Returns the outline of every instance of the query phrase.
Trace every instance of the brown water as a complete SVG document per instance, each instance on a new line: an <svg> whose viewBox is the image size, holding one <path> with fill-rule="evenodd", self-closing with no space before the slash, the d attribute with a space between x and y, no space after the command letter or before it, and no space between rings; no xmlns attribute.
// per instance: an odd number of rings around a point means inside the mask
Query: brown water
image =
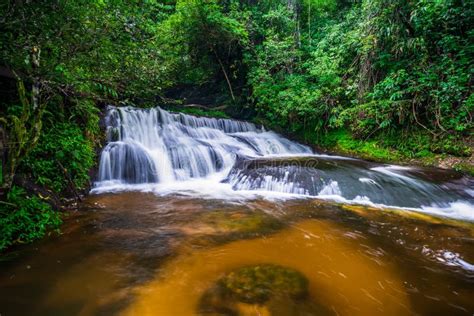
<svg viewBox="0 0 474 316"><path fill-rule="evenodd" d="M345 206L314 200L267 201L257 200L238 203L178 196L159 197L152 194L134 192L91 196L79 210L68 217L61 236L52 236L40 242L20 248L6 256L0 264L0 312L2 316L19 315L203 315L207 302L202 297L227 274L240 268L260 264L278 265L300 271L308 280L308 294L303 298L290 299L277 297L265 303L233 302L233 315L472 315L474 311L474 268L468 264L474 262L474 224L444 220L405 211L375 209L357 206Z"/></svg>

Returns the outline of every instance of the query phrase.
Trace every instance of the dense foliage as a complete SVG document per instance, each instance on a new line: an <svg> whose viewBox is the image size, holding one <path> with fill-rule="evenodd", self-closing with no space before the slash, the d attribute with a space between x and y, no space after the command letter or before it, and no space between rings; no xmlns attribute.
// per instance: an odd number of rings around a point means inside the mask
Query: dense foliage
<svg viewBox="0 0 474 316"><path fill-rule="evenodd" d="M0 107L0 132L8 135L1 172L3 192L12 192L16 177L20 175L60 197L78 196L89 184L89 170L95 162L95 149L101 141L99 123L100 111L106 103L146 106L167 103L177 108L188 101L172 91L192 88L214 96L214 104L231 115L254 120L324 147L335 146L373 158L387 160L408 157L429 157L434 153L467 156L472 154L472 120L474 101L472 85L474 64L474 7L470 1L454 0L354 0L146 0L120 1L13 0L0 2ZM0 220L3 225L18 225L8 218L23 214L26 223L41 223L34 219L39 197L14 193L32 203L24 207L18 202L21 212L17 215L13 208L2 209ZM203 112L201 107L183 108L196 114L226 116L219 111ZM12 232L10 240L19 239Z"/></svg>
<svg viewBox="0 0 474 316"><path fill-rule="evenodd" d="M44 236L50 228L57 228L61 223L60 215L52 210L51 206L43 201L38 196L28 196L25 191L21 188L13 186L7 195L6 202L2 202L2 208L0 208L0 252L14 243L27 243Z"/></svg>
<svg viewBox="0 0 474 316"><path fill-rule="evenodd" d="M386 148L399 149L404 155L422 157L436 152L464 156L471 156L471 147L465 143L471 136L474 105L472 91L472 73L474 57L473 6L467 1L423 1L363 0L359 1L321 0L251 1L223 0L217 1L177 1L176 11L163 21L164 38L173 45L167 56L168 64L178 65L181 76L170 79L176 84L190 83L199 84L220 82L222 93L228 93L229 113L256 113L257 119L274 128L289 131L302 136L309 141L326 142L328 135L349 134L353 140L372 140Z"/></svg>
<svg viewBox="0 0 474 316"><path fill-rule="evenodd" d="M35 147L23 161L22 171L26 173L31 173L36 183L49 188L56 192L61 193L72 186L73 190L85 188L88 185L89 177L88 173L94 164L95 153L90 143L84 136L80 128L76 125L69 123L57 123L50 129L44 132L41 136L38 143Z"/></svg>
<svg viewBox="0 0 474 316"><path fill-rule="evenodd" d="M246 55L250 68L248 79L253 91L251 97L267 122L301 133L324 136L329 130L347 128L356 139L378 138L393 148L407 147L405 152L419 153L423 151L445 152L457 155L470 155L470 150L460 141L472 132L472 113L474 109L472 89L472 73L474 57L473 42L473 7L464 1L393 1L387 0L363 1L352 3L328 0L324 1L305 1L294 4L293 12L288 9L288 4L281 3L262 9L263 4L247 7L252 17L253 46ZM414 135L420 141L410 142Z"/></svg>

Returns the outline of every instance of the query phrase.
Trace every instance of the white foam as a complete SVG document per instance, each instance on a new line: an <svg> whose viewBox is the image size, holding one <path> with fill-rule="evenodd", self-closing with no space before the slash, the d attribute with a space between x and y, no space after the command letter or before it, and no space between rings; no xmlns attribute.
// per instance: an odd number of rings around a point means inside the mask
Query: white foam
<svg viewBox="0 0 474 316"><path fill-rule="evenodd" d="M358 179L360 182L364 183L371 184L379 186L376 181L372 180L373 179L367 178L362 177Z"/></svg>
<svg viewBox="0 0 474 316"><path fill-rule="evenodd" d="M448 266L457 267L469 272L474 272L474 264L472 264L463 259L462 256L458 253L443 249L439 250L433 250L427 246L423 246L422 250L422 254Z"/></svg>
<svg viewBox="0 0 474 316"><path fill-rule="evenodd" d="M474 265L462 259L459 253L455 253L450 251L443 251L442 253L442 257L446 263L447 265L460 267L465 270L472 272L474 272ZM438 257L438 261L442 258Z"/></svg>
<svg viewBox="0 0 474 316"><path fill-rule="evenodd" d="M219 176L215 175L207 178L193 179L185 181L177 181L165 183L132 184L128 184L118 181L111 181L103 182L91 190L91 194L99 194L111 192L134 191L147 192L151 192L161 196L172 195L182 195L206 199L216 199L230 201L237 201L244 202L255 199L278 200L301 199L317 199L331 201L342 204L361 205L377 208L383 211L385 209L396 209L419 212L439 217L445 217L454 219L474 222L474 205L464 201L458 201L439 206L434 205L417 208L400 207L392 205L388 205L372 202L367 196L357 196L353 199L346 199L341 194L337 182L333 181L329 184L316 196L294 193L282 191L274 191L275 187L269 187L268 189L246 190L234 190L230 183L221 183Z"/></svg>
<svg viewBox="0 0 474 316"><path fill-rule="evenodd" d="M323 187L323 188L318 194L318 196L342 196L342 194L338 184L337 181L333 181L331 180L327 185Z"/></svg>
<svg viewBox="0 0 474 316"><path fill-rule="evenodd" d="M430 214L435 215L470 221L474 221L474 204L464 201L457 201L455 202L448 203L445 205L437 205L423 206L418 210L421 212Z"/></svg>

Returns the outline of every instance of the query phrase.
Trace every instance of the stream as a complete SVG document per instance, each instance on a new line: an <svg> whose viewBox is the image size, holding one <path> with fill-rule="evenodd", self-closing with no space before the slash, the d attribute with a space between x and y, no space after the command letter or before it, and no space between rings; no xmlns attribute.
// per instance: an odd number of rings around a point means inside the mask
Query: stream
<svg viewBox="0 0 474 316"><path fill-rule="evenodd" d="M80 206L65 219L61 235L53 234L43 240L17 248L0 260L0 315L283 315L473 315L474 308L474 179L456 172L438 169L379 164L345 157L324 155L251 123L227 119L206 118L168 112L159 108L143 110L130 107L109 107L105 122L107 127L107 143L101 154L98 175L90 194Z"/></svg>

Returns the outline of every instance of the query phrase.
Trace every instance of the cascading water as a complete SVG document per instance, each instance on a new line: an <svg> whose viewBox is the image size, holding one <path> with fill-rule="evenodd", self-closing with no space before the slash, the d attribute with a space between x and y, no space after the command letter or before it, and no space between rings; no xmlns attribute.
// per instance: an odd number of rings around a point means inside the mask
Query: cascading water
<svg viewBox="0 0 474 316"><path fill-rule="evenodd" d="M102 152L98 177L93 192L103 192L115 190L145 189L163 193L169 192L207 194L226 198L247 196L268 195L280 197L305 196L333 199L342 202L403 207L455 218L474 220L474 198L472 194L473 180L455 173L435 171L436 176L426 175L428 171L414 168L380 165L349 158L314 154L309 147L291 141L275 133L259 128L251 123L227 119L218 119L171 113L158 108L144 110L130 107L109 107L106 119L108 143Z"/></svg>
<svg viewBox="0 0 474 316"><path fill-rule="evenodd" d="M110 181L122 183L162 183L187 180L193 178L201 178L232 167L238 155L253 157L274 154L311 153L309 148L292 142L279 136L272 132L266 132L251 123L227 119L217 119L170 113L159 108L146 110L135 109L130 107L122 108L110 107L106 118L108 143L102 152L99 173L99 185L103 185Z"/></svg>

